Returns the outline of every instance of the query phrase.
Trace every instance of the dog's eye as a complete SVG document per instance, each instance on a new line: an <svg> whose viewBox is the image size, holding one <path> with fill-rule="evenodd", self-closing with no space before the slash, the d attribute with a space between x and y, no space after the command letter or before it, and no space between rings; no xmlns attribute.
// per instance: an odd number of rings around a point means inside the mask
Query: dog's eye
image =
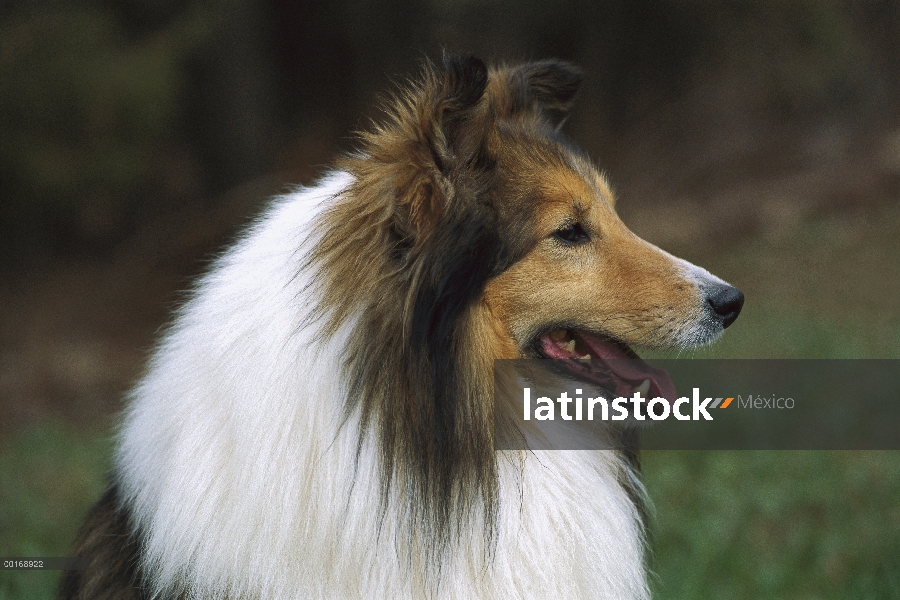
<svg viewBox="0 0 900 600"><path fill-rule="evenodd" d="M585 243L589 241L589 237L580 224L576 223L567 226L556 231L553 235L558 239L569 245L576 245Z"/></svg>

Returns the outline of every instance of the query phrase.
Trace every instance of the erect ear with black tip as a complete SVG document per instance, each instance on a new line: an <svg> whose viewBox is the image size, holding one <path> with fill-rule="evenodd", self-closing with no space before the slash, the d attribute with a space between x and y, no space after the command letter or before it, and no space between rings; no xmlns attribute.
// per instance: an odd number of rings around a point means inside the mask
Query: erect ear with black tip
<svg viewBox="0 0 900 600"><path fill-rule="evenodd" d="M460 163L464 164L470 160L472 154L478 152L484 140L486 121L485 111L478 105L488 84L488 69L481 60L473 56L454 56L444 53L436 94L442 97L435 103L432 124L441 130L435 138L435 158L439 161L438 168L445 174Z"/></svg>
<svg viewBox="0 0 900 600"><path fill-rule="evenodd" d="M443 54L443 68L441 72L443 87L446 94L446 103L443 110L463 110L472 107L479 102L484 93L488 79L488 73L486 65L479 59L473 56L458 56Z"/></svg>
<svg viewBox="0 0 900 600"><path fill-rule="evenodd" d="M472 56L453 56L445 54L440 66L430 65L422 82L409 90L405 101L398 105L397 123L403 144L392 144L386 148L391 154L390 159L404 174L396 190L395 228L408 243L430 232L452 207L475 197L484 186L491 166L486 157L485 141L490 129L492 116L487 102L482 102L488 82L488 69L482 61ZM392 139L380 136L372 139L378 144Z"/></svg>
<svg viewBox="0 0 900 600"><path fill-rule="evenodd" d="M546 117L553 123L560 122L570 108L584 78L581 69L567 62L555 60L545 60L526 64L498 73L498 88L495 94L498 116L513 116L527 111Z"/></svg>
<svg viewBox="0 0 900 600"><path fill-rule="evenodd" d="M569 109L575 96L580 88L583 78L583 72L578 67L562 61L546 60L525 65L521 68L525 73L532 95L542 106L559 110L565 110Z"/></svg>

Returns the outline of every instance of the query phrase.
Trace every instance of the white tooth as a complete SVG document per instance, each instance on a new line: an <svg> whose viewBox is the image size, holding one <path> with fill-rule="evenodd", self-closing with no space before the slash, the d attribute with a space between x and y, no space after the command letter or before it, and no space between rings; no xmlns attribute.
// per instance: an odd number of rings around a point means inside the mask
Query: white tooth
<svg viewBox="0 0 900 600"><path fill-rule="evenodd" d="M586 354L586 355L579 357L579 360L590 362L592 357L591 356L590 354Z"/></svg>
<svg viewBox="0 0 900 600"><path fill-rule="evenodd" d="M640 385L635 388L635 392L639 392L643 397L649 392L651 383L649 379L645 379Z"/></svg>
<svg viewBox="0 0 900 600"><path fill-rule="evenodd" d="M574 339L560 344L565 349L570 352L574 352L575 350L575 341Z"/></svg>

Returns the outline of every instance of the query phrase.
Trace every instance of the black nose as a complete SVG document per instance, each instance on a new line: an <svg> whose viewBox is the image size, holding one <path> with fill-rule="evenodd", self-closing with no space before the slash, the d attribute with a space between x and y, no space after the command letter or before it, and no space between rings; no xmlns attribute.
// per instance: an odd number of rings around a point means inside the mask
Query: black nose
<svg viewBox="0 0 900 600"><path fill-rule="evenodd" d="M724 328L729 327L737 318L742 308L744 301L744 296L738 289L727 285L722 285L708 291L708 301L716 316L721 319Z"/></svg>

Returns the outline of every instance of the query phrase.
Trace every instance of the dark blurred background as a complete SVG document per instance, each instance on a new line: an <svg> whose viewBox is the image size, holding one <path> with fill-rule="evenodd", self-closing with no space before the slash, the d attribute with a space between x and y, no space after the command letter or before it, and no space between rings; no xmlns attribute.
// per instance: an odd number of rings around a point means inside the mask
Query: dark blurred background
<svg viewBox="0 0 900 600"><path fill-rule="evenodd" d="M125 391L139 373L155 333L210 258L277 193L315 181L337 153L354 149L353 133L380 117L381 99L444 49L507 62L556 57L582 65L586 82L565 130L610 175L625 222L652 242L710 268L747 293L746 311L723 342L702 356L900 358L900 1L585 1L429 0L290 2L283 0L110 0L4 1L0 7L0 452L0 555L63 553L85 508L98 493L109 452L108 434ZM888 533L900 538L900 461L892 454L813 454L804 459L754 454L752 460L659 452L648 457L648 485L662 512L657 545L664 597L860 597L900 597L900 582L878 573L900 570L900 550ZM695 490L731 492L743 502L706 531L691 516L692 507L721 504ZM681 577L677 558L700 554L720 577ZM8 579L0 572L0 598L48 580ZM755 567L742 571L741 554ZM891 557L887 568L871 556Z"/></svg>
<svg viewBox="0 0 900 600"><path fill-rule="evenodd" d="M827 186L816 202L826 204L866 203L897 185L897 124L900 113L900 3L894 1L848 2L707 1L511 2L305 2L234 0L229 2L162 0L6 1L0 9L0 101L2 153L2 245L4 268L28 267L69 256L106 257L150 222L186 208L220 207L222 195L263 177L308 182L336 152L353 147L350 132L377 116L375 96L415 72L423 56L438 56L441 48L507 61L556 56L580 64L586 71L585 85L567 131L612 173L616 184L644 202L666 202L688 190L713 203L716 191L736 180L833 165L860 171L838 177L830 167L823 175L854 182Z"/></svg>

